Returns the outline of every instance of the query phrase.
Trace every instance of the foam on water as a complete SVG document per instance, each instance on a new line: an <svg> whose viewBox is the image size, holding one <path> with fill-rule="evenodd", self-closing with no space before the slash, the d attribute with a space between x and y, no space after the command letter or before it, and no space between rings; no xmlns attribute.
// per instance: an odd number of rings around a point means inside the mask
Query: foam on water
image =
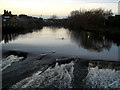
<svg viewBox="0 0 120 90"><path fill-rule="evenodd" d="M12 63L15 62L16 62L23 59L23 57L13 56L15 55L11 55L6 58L2 59L2 61L0 63L1 67L2 65L2 70L6 69L9 65L10 67Z"/></svg>
<svg viewBox="0 0 120 90"><path fill-rule="evenodd" d="M57 62L54 68L50 67L45 71L44 72L40 71L39 70L36 74L35 72L31 77L28 77L22 80L11 87L12 88L71 88L73 87L74 75L73 73L75 68L74 69L74 65L75 65L73 61L71 63L67 64L63 64L59 66ZM96 66L97 67L88 67L88 74L83 80L82 84L83 88L120 88L120 70L115 71L117 70L107 69L100 69ZM81 70L80 72L82 72Z"/></svg>
<svg viewBox="0 0 120 90"><path fill-rule="evenodd" d="M15 84L17 85L14 85L10 88L72 88L72 82L73 74L74 66L73 68L74 63L72 62L68 64L64 64L59 66L57 62L54 68L49 67L45 72L41 73L41 71L39 71L31 76L32 77L29 77L17 83Z"/></svg>
<svg viewBox="0 0 120 90"><path fill-rule="evenodd" d="M89 71L89 72L85 79L82 81L85 83L85 87L90 88L90 87L93 88L120 88L120 71L116 71L111 69L99 69L98 67L92 68L90 66Z"/></svg>

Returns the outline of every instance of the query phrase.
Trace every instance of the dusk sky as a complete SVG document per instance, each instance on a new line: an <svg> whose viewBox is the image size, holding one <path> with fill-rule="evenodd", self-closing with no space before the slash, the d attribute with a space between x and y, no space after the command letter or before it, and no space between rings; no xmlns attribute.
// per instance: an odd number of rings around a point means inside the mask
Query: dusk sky
<svg viewBox="0 0 120 90"><path fill-rule="evenodd" d="M75 10L84 9L100 8L107 9L112 9L113 13L118 13L118 1L120 0L0 0L0 14L3 14L4 9L9 10L11 10L13 14L19 14L36 15L50 15L65 16L69 15L71 11Z"/></svg>

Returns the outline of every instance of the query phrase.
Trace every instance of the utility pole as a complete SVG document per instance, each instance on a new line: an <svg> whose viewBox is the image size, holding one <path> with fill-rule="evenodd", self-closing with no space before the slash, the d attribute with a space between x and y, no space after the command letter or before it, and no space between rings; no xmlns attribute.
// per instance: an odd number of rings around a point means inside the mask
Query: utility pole
<svg viewBox="0 0 120 90"><path fill-rule="evenodd" d="M118 15L120 15L120 0L118 3Z"/></svg>

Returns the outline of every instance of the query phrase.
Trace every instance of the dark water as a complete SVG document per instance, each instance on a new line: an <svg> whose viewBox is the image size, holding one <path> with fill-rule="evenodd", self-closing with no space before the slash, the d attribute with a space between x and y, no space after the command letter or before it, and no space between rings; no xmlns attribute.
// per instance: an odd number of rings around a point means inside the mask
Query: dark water
<svg viewBox="0 0 120 90"><path fill-rule="evenodd" d="M50 52L54 51L57 53L55 54L61 55L73 57L75 56L76 57L94 59L107 60L118 61L118 51L119 45L120 43L115 40L108 39L106 36L98 34L94 34L89 32L81 31L78 32L69 30L64 28L57 28L45 27L42 29L38 30L34 30L30 32L21 32L9 34L3 34L1 44L2 42L2 47L3 51L6 50L17 50L29 52L35 53L44 52Z"/></svg>

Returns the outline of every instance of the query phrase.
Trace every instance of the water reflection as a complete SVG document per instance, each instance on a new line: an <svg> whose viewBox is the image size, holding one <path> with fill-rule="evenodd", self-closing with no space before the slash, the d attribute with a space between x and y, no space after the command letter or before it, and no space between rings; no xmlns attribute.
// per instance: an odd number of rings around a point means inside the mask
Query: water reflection
<svg viewBox="0 0 120 90"><path fill-rule="evenodd" d="M11 42L11 41L16 39L19 34L20 33L14 33L10 34L3 34L2 39L3 41L4 39L4 43L8 43Z"/></svg>
<svg viewBox="0 0 120 90"><path fill-rule="evenodd" d="M34 44L38 44L45 43L42 45L46 45L46 43L49 47L51 45L49 44L53 44L51 46L54 46L58 43L56 42L60 42L59 43L59 47L61 44L60 43L63 43L62 46L63 44L64 46L67 41L67 44L72 45L72 42L77 44L80 48L82 48L86 49L90 51L94 51L98 52L109 51L114 43L116 45L114 46L119 46L120 43L118 39L117 40L115 39L108 38L107 36L100 34L93 33L89 32L81 31L75 31L62 28L48 27L46 29L46 27L42 29L32 30L24 31L12 33L3 33L2 37L2 41L0 42L5 41L2 43L11 43L9 42L14 41L19 37L17 36L23 35L23 33L25 37L20 37L18 38L23 38L20 40L24 40L23 44L24 42L25 44L25 39L27 38L27 40L31 46L32 44L36 40L37 43L36 43ZM36 34L34 33L28 36L32 36L31 35L33 36L31 38L26 37L28 34L29 33L33 33L31 32L36 32ZM55 38L64 38L64 37L66 38L61 40L63 41L61 42L57 41L61 39L58 39L58 40ZM55 42L53 43L48 42L50 43L47 42L50 41L51 39L51 42ZM38 40L38 38L40 38L41 36L42 38ZM20 43L22 42L17 41ZM38 43L38 42L42 42L40 43ZM41 30L42 32L39 31ZM36 36L37 35L39 36Z"/></svg>
<svg viewBox="0 0 120 90"><path fill-rule="evenodd" d="M112 41L107 39L105 36L92 33L88 32L80 31L81 32L76 31L75 33L75 31L71 31L71 40L76 43L79 47L82 47L89 50L94 51L100 52L104 50L104 49L109 51L112 45Z"/></svg>
<svg viewBox="0 0 120 90"><path fill-rule="evenodd" d="M26 30L19 31L17 32L9 33L5 32L7 33L2 33L2 41L0 41L0 42L4 41L4 43L10 43L12 41L16 40L19 35L25 35L29 33L40 31L42 28L42 26L40 29L36 29Z"/></svg>

